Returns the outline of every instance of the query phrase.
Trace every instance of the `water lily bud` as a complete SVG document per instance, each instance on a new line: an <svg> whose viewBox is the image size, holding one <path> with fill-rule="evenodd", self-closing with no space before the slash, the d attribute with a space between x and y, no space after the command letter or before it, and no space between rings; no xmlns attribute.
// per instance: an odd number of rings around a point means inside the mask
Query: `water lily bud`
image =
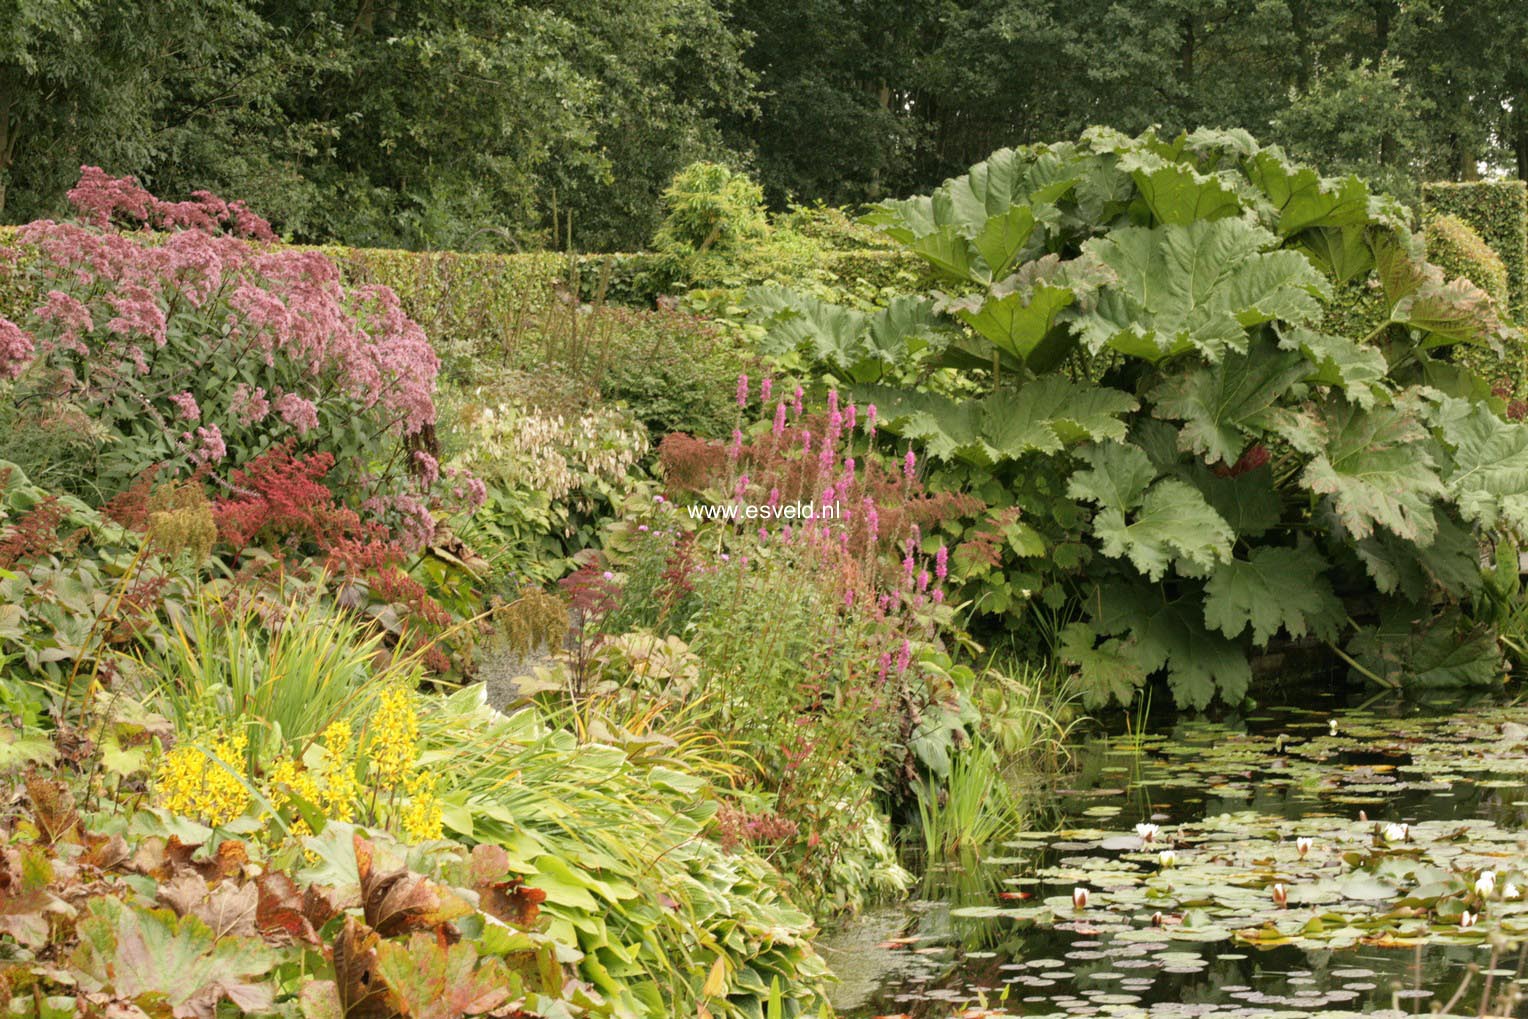
<svg viewBox="0 0 1528 1019"><path fill-rule="evenodd" d="M1338 736L1338 724L1335 718L1329 720L1329 734L1332 736Z"/></svg>
<svg viewBox="0 0 1528 1019"><path fill-rule="evenodd" d="M1274 903L1281 909L1287 908L1288 894L1286 886L1281 883L1274 883L1271 887L1271 893Z"/></svg>
<svg viewBox="0 0 1528 1019"><path fill-rule="evenodd" d="M1159 825L1149 823L1137 823L1135 826L1135 833L1146 842L1152 842L1160 831Z"/></svg>
<svg viewBox="0 0 1528 1019"><path fill-rule="evenodd" d="M1479 914L1466 910L1461 913L1459 920L1459 926L1462 928L1474 927L1478 920Z"/></svg>
<svg viewBox="0 0 1528 1019"><path fill-rule="evenodd" d="M1159 911L1152 914L1151 923L1153 927L1159 928L1163 926L1163 914Z"/></svg>
<svg viewBox="0 0 1528 1019"><path fill-rule="evenodd" d="M1088 902L1088 890L1083 887L1079 886L1074 888L1073 893L1073 901L1074 909L1081 910L1087 908Z"/></svg>
<svg viewBox="0 0 1528 1019"><path fill-rule="evenodd" d="M1296 841L1297 851L1302 859L1309 853L1313 845L1313 839L1310 837L1299 837Z"/></svg>
<svg viewBox="0 0 1528 1019"><path fill-rule="evenodd" d="M1169 849L1159 852L1159 862L1162 868L1170 868L1174 866L1176 861L1176 856L1175 851Z"/></svg>
<svg viewBox="0 0 1528 1019"><path fill-rule="evenodd" d="M1385 828L1383 834L1384 839L1388 842L1402 842L1407 841L1409 834L1409 826L1404 823L1399 824L1393 823L1388 823Z"/></svg>

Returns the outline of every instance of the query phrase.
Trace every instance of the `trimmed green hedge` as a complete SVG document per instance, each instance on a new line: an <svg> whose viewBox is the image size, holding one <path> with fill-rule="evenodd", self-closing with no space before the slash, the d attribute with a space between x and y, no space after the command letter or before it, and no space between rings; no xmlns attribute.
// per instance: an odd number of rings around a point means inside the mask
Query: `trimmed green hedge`
<svg viewBox="0 0 1528 1019"><path fill-rule="evenodd" d="M1523 320L1528 309L1528 183L1517 180L1466 182L1432 182L1423 185L1423 199L1428 218L1445 215L1454 216L1475 230L1500 258L1506 269L1510 313L1514 319Z"/></svg>
<svg viewBox="0 0 1528 1019"><path fill-rule="evenodd" d="M1445 214L1432 217L1427 224L1424 233L1428 260L1443 269L1446 278L1450 280L1460 277L1467 278L1487 293L1503 309L1511 304L1508 272L1503 261L1475 230L1457 217Z"/></svg>

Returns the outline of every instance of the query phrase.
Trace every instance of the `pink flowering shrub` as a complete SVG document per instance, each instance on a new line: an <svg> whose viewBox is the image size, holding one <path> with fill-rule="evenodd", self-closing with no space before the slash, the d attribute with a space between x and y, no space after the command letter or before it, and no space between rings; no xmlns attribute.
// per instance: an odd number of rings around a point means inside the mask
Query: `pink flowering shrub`
<svg viewBox="0 0 1528 1019"><path fill-rule="evenodd" d="M243 206L200 191L182 203L159 200L134 182L88 166L70 195L77 221L37 221L23 227L8 260L36 302L0 319L0 380L9 380L11 402L44 420L51 406L81 409L101 431L93 473L101 495L108 497L157 464L171 476L201 468L220 494L232 494L229 471L290 440L298 451L333 457L325 483L359 507L378 511L391 528L401 522L418 547L423 492L434 479L413 452L431 447L437 359L421 328L404 314L393 291L381 286L346 287L335 265L321 253L278 247L267 223Z"/></svg>

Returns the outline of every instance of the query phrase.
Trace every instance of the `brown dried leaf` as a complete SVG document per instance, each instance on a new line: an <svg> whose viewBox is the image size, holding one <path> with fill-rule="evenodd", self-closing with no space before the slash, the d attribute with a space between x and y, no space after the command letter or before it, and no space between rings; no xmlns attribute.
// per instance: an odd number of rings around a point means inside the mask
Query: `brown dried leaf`
<svg viewBox="0 0 1528 1019"><path fill-rule="evenodd" d="M333 958L336 980L335 988L339 1000L340 1014L345 1019L393 1019L401 1014L400 1008L378 969L377 947L380 940L376 932L348 916L343 928L335 940Z"/></svg>
<svg viewBox="0 0 1528 1019"><path fill-rule="evenodd" d="M406 867L380 874L374 868L374 845L356 833L354 841L364 917L369 925L383 938L414 931L435 930L450 936L454 933L443 929L448 920L471 913L471 907L458 897L434 885L422 876L411 872Z"/></svg>
<svg viewBox="0 0 1528 1019"><path fill-rule="evenodd" d="M304 912L304 897L289 876L281 872L270 872L260 876L256 883L258 894L255 922L258 933L268 941L285 944L301 941L313 945L319 944L315 926Z"/></svg>
<svg viewBox="0 0 1528 1019"><path fill-rule="evenodd" d="M34 773L26 777L27 794L32 805L33 817L43 841L51 845L76 832L79 817L72 794L64 783L44 778Z"/></svg>
<svg viewBox="0 0 1528 1019"><path fill-rule="evenodd" d="M181 874L160 888L159 899L182 916L192 915L206 923L216 937L239 936L253 937L257 934L255 922L259 892L254 884L238 885L232 882L223 882L211 887L199 875Z"/></svg>

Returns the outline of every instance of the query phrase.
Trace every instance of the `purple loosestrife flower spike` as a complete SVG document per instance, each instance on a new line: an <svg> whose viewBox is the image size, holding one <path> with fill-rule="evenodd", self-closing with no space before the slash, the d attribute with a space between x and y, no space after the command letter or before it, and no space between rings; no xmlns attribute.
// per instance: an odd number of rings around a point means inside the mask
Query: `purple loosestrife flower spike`
<svg viewBox="0 0 1528 1019"><path fill-rule="evenodd" d="M743 408L747 406L750 385L748 375L745 373L738 375L736 396L738 408Z"/></svg>
<svg viewBox="0 0 1528 1019"><path fill-rule="evenodd" d="M947 577L948 571L948 547L942 544L936 553L935 560L935 576L939 581L943 581Z"/></svg>
<svg viewBox="0 0 1528 1019"><path fill-rule="evenodd" d="M761 404L767 404L770 399L772 391L773 383L772 377L767 376L760 382L760 400Z"/></svg>
<svg viewBox="0 0 1528 1019"><path fill-rule="evenodd" d="M777 438L783 435L786 423L786 415L787 409L786 404L782 402L777 405L772 431Z"/></svg>
<svg viewBox="0 0 1528 1019"><path fill-rule="evenodd" d="M910 482L913 478L916 466L916 457L912 449L908 449L904 459L903 470L905 479Z"/></svg>
<svg viewBox="0 0 1528 1019"><path fill-rule="evenodd" d="M801 403L801 398L806 395L802 390L800 386L797 386L795 395L796 397L796 404L794 408L797 417L800 417L802 408Z"/></svg>

